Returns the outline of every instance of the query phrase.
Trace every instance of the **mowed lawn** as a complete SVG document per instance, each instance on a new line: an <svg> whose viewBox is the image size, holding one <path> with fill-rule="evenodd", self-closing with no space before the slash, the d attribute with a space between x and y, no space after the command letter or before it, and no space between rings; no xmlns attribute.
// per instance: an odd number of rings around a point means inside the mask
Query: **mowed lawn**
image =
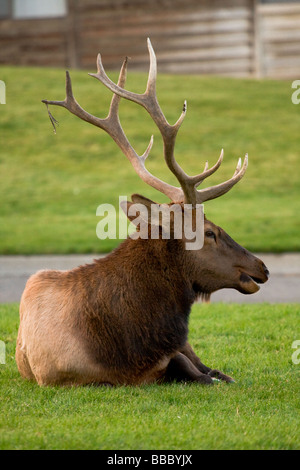
<svg viewBox="0 0 300 470"><path fill-rule="evenodd" d="M14 358L15 346L18 324L18 305L0 305L0 337L6 345L6 364L0 364L0 449L153 449L157 450L190 449L300 449L299 380L300 364L295 363L300 355L292 346L293 342L300 339L299 324L299 305L270 305L266 304L244 305L201 304L193 307L190 322L190 342L205 364L221 369L235 378L236 384L220 384L209 387L192 384L153 385L137 387L99 388L91 386L75 388L39 387L35 384L25 381L19 376Z"/></svg>
<svg viewBox="0 0 300 470"><path fill-rule="evenodd" d="M51 106L51 112L60 123L55 136L42 99L65 99L65 74L63 70L44 68L0 67L0 79L6 83L6 105L0 105L0 253L47 253L104 252L110 250L118 244L117 240L100 241L96 236L96 226L100 219L96 215L97 206L105 202L118 207L119 196L129 196L136 191L159 202L167 201L164 197L141 181L117 146L104 132L80 120L63 109ZM292 90L290 81L263 81L235 79L216 77L158 75L157 93L162 107L170 123L174 123L181 113L183 101L187 98L188 112L177 139L176 158L188 174L195 174L201 172L207 159L213 165L224 147L225 155L222 167L203 186L217 184L231 177L239 157L249 154L249 167L243 180L226 195L219 199L205 203L206 216L223 227L231 236L250 250L263 251L295 251L300 249L299 225L299 145L300 107L291 103ZM120 111L122 124L132 144L140 154L145 151L152 133L155 144L147 161L147 168L157 176L173 184L178 184L167 169L163 159L161 137L146 111L137 105L122 100ZM87 71L71 71L75 97L86 110L100 117L106 117L111 94L100 82L88 76ZM143 93L147 78L146 73L129 72L127 89ZM109 75L116 80L118 74L114 72Z"/></svg>

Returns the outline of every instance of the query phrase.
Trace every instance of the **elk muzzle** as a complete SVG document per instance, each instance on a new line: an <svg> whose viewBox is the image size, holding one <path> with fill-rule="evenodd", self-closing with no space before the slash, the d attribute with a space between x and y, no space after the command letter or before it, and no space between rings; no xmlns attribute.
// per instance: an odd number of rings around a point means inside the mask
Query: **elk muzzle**
<svg viewBox="0 0 300 470"><path fill-rule="evenodd" d="M238 266L239 271L240 273L238 290L242 293L247 294L251 294L256 292L261 288L257 285L264 283L268 280L269 276L269 271L265 265L260 259L253 256L254 260L253 266L251 269Z"/></svg>

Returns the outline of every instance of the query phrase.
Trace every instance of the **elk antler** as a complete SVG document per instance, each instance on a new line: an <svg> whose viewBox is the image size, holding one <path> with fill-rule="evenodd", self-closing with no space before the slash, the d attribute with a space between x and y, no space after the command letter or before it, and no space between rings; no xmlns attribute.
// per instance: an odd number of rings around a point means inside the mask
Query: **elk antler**
<svg viewBox="0 0 300 470"><path fill-rule="evenodd" d="M242 177L246 171L248 160L247 154L242 165L240 158L234 174L231 179L218 185L200 190L196 189L204 180L218 169L223 159L223 149L217 163L209 169L207 161L204 170L201 174L194 176L187 175L175 160L174 152L176 137L186 113L187 105L185 100L181 114L175 125L170 125L166 119L159 105L156 94L157 63L155 54L149 39L147 41L150 58L150 65L146 91L142 94L133 93L124 89L126 77L127 58L124 60L117 84L110 80L103 67L100 53L97 58L97 73L90 75L96 78L114 93L108 115L104 120L87 113L78 103L73 96L70 74L66 71L66 97L64 101L57 101L41 100L47 105L56 105L64 107L80 118L106 131L114 140L129 160L137 173L143 181L163 193L174 202L182 202L196 205L223 195L233 187ZM137 103L146 109L157 126L162 136L164 147L164 157L168 167L176 177L181 187L172 186L152 175L145 167L145 161L149 154L153 143L153 135L143 156L139 156L130 144L121 126L118 115L119 102L121 97ZM52 123L54 119L49 113Z"/></svg>

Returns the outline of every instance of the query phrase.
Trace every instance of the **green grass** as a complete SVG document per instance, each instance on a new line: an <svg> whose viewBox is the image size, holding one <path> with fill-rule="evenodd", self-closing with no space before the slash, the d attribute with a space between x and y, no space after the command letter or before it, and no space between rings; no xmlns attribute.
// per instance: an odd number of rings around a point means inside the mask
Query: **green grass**
<svg viewBox="0 0 300 470"><path fill-rule="evenodd" d="M229 305L215 304L194 306L190 323L190 341L205 364L221 369L235 378L236 384L221 384L210 387L180 384L143 386L138 388L124 387L111 389L90 387L75 388L39 387L20 378L14 359L15 344L18 324L18 305L0 305L0 338L6 343L6 365L0 365L1 408L0 449L157 449L300 449L299 394L299 377L300 365L292 362L292 342L300 338L299 325L299 304L279 305L260 304Z"/></svg>
<svg viewBox="0 0 300 470"><path fill-rule="evenodd" d="M64 99L64 70L1 66L0 79L5 81L7 90L6 105L0 105L0 253L52 253L109 251L119 242L114 240L101 241L96 238L96 207L103 202L118 205L118 196L139 192L155 200L164 201L164 197L140 181L129 163L115 144L104 132L80 120L63 109L52 107L51 111L60 124L55 136L41 99ZM300 249L299 226L299 141L300 107L291 103L291 82L243 80L216 77L174 76L161 74L158 80L158 97L168 120L174 124L180 113L184 99L188 100L188 114L177 138L176 155L179 162L189 174L200 173L207 158L212 165L217 159L223 146L226 153L223 165L207 184L216 184L230 177L240 156L249 153L249 167L243 180L229 193L218 200L205 203L206 216L227 230L238 242L253 251L295 251ZM121 120L131 142L140 154L144 151L153 132L155 138L154 147L146 163L150 171L171 183L177 184L163 162L161 140L157 130L146 112L137 105L123 100L121 104ZM87 75L86 71L72 71L74 93L81 105L91 113L105 118L111 95L104 86ZM143 92L147 76L129 70L127 87L137 92ZM112 78L117 79L116 73L111 73Z"/></svg>

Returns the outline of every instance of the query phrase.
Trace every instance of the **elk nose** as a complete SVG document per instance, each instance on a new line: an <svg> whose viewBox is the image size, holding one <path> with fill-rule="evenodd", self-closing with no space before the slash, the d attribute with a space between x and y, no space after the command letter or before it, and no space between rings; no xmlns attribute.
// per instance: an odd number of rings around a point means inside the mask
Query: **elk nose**
<svg viewBox="0 0 300 470"><path fill-rule="evenodd" d="M263 270L267 278L269 277L269 273L270 274L268 269L264 263L262 263Z"/></svg>

